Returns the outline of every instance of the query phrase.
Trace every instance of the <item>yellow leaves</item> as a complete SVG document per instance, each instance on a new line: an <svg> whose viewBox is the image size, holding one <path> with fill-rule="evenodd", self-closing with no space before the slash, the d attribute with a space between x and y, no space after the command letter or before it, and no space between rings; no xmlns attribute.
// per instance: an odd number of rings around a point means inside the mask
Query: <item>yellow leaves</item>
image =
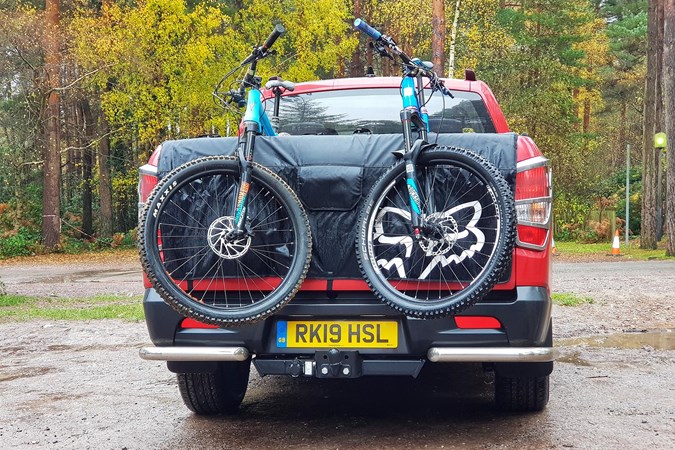
<svg viewBox="0 0 675 450"><path fill-rule="evenodd" d="M279 56L259 66L260 76L280 75L294 81L304 81L318 78L318 74L334 75L342 60L350 56L357 43L356 39L350 29L349 24L351 17L347 1L341 0L250 0L243 3L245 7L235 18L236 25L240 28L248 43L262 43L276 23L282 23L287 31L273 47ZM245 50L250 51L249 44Z"/></svg>
<svg viewBox="0 0 675 450"><path fill-rule="evenodd" d="M73 33L75 37L75 52L79 62L87 68L104 68L96 75L95 84L102 93L102 106L113 128L122 128L130 135L135 134L141 143L154 143L163 138L202 134L207 131L207 123L210 115L216 113L211 100L211 90L227 66L234 65L235 55L226 51L233 36L228 20L218 9L201 4L190 12L182 0L146 0L134 8L115 5L104 9L100 16L83 13L73 21Z"/></svg>
<svg viewBox="0 0 675 450"><path fill-rule="evenodd" d="M394 37L397 42L406 52L415 54L421 58L430 58L432 29L431 25L432 1L406 0L389 0L387 1L380 1L377 5L373 6L370 21L375 27L383 27L382 31L386 34Z"/></svg>
<svg viewBox="0 0 675 450"><path fill-rule="evenodd" d="M90 81L102 94L103 108L113 127L123 129L144 143L152 143L167 137L173 138L208 133L216 126L224 133L227 121L212 100L211 91L220 78L246 56L254 45L262 44L276 23L282 22L289 31L273 46L278 54L260 63L257 73L265 79L272 75L281 75L296 82L318 78L318 74L333 75L341 62L350 55L356 45L356 40L349 31L349 3L345 0L245 0L242 8L232 17L225 16L220 9L201 3L189 10L183 0L143 0L135 6L112 5L97 16L84 10L72 22L74 49L78 62L87 69L104 68Z"/></svg>

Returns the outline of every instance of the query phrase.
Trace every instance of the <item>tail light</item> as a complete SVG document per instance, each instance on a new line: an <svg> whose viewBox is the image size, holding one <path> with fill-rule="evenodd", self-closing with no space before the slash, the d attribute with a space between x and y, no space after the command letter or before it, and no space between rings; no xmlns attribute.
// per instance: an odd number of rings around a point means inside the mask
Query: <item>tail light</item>
<svg viewBox="0 0 675 450"><path fill-rule="evenodd" d="M150 194L158 182L158 175L157 164L162 146L158 146L151 156L148 163L139 168L139 182L138 186L139 208L139 213L147 200Z"/></svg>
<svg viewBox="0 0 675 450"><path fill-rule="evenodd" d="M552 199L552 178L548 160L540 155L517 163L516 193L515 197L517 217L517 246L537 250L545 250L550 232L550 226Z"/></svg>
<svg viewBox="0 0 675 450"><path fill-rule="evenodd" d="M139 199L138 210L139 219L144 206L148 199L152 191L158 183L158 171L157 166L161 149L161 145L156 148L156 149L151 156L148 163L139 168L138 201ZM143 275L144 285L147 288L152 287L144 271ZM164 257L160 252L160 257Z"/></svg>

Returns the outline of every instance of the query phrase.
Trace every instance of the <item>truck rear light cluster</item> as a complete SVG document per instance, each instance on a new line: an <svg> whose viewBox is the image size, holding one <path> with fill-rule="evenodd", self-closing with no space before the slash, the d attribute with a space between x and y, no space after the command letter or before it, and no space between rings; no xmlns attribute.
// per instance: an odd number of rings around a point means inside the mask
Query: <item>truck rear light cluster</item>
<svg viewBox="0 0 675 450"><path fill-rule="evenodd" d="M139 210L139 214L150 194L158 182L158 173L157 164L161 148L161 144L153 153L148 163L139 168L139 177L138 192L139 204L138 203Z"/></svg>
<svg viewBox="0 0 675 450"><path fill-rule="evenodd" d="M552 198L552 178L548 160L541 155L518 162L517 167L516 190L515 196L517 217L517 246L537 250L544 250L547 246L550 229Z"/></svg>

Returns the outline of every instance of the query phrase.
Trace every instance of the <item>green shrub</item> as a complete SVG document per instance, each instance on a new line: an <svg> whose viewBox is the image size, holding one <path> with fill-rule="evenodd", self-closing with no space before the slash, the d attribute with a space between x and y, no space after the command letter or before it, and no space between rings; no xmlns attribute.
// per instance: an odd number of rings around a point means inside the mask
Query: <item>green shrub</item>
<svg viewBox="0 0 675 450"><path fill-rule="evenodd" d="M592 201L561 193L554 198L553 210L555 239L561 241L570 241L579 239L585 228L585 224L589 213L592 208Z"/></svg>
<svg viewBox="0 0 675 450"><path fill-rule="evenodd" d="M0 239L0 257L28 256L35 253L35 251L39 245L40 239L39 234L24 227L21 227L16 233Z"/></svg>

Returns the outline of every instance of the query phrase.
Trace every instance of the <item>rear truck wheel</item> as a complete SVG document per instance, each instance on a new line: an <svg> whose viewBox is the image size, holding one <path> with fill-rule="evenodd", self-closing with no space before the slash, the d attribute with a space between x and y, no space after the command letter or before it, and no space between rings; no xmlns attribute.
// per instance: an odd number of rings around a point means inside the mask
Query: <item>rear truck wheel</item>
<svg viewBox="0 0 675 450"><path fill-rule="evenodd" d="M357 243L357 256L362 273L373 291L381 300L410 317L430 319L457 314L483 298L495 285L511 260L515 239L515 210L513 194L508 184L497 168L480 156L468 150L447 147L421 152L417 161L417 186L406 180L405 161L400 161L385 173L375 184L367 198L360 216ZM411 223L410 196L418 199L426 223L420 229L414 230Z"/></svg>
<svg viewBox="0 0 675 450"><path fill-rule="evenodd" d="M543 410L547 404L549 399L549 376L531 377L519 377L513 378L496 375L495 382L495 400L499 409L509 412L534 412Z"/></svg>
<svg viewBox="0 0 675 450"><path fill-rule="evenodd" d="M246 392L250 373L250 360L240 362L220 362L214 372L192 373L177 373L177 380L180 393L185 404L190 410L199 415L233 414L237 412Z"/></svg>
<svg viewBox="0 0 675 450"><path fill-rule="evenodd" d="M305 278L311 260L311 239L308 218L297 196L277 174L256 163L252 163L252 182L240 193L240 170L238 161L234 157L212 156L191 161L174 170L161 180L151 194L142 213L139 228L139 247L142 266L151 284L163 299L179 313L199 321L219 325L241 325L262 320L275 312L292 299ZM235 232L234 212L242 195L247 195L246 213L240 216L245 232L241 235Z"/></svg>
<svg viewBox="0 0 675 450"><path fill-rule="evenodd" d="M498 408L506 412L534 412L544 410L549 400L549 375L553 372L553 361L540 363L496 363L494 367L495 373L495 401ZM549 323L548 330L543 345L547 347L553 347L552 319Z"/></svg>

